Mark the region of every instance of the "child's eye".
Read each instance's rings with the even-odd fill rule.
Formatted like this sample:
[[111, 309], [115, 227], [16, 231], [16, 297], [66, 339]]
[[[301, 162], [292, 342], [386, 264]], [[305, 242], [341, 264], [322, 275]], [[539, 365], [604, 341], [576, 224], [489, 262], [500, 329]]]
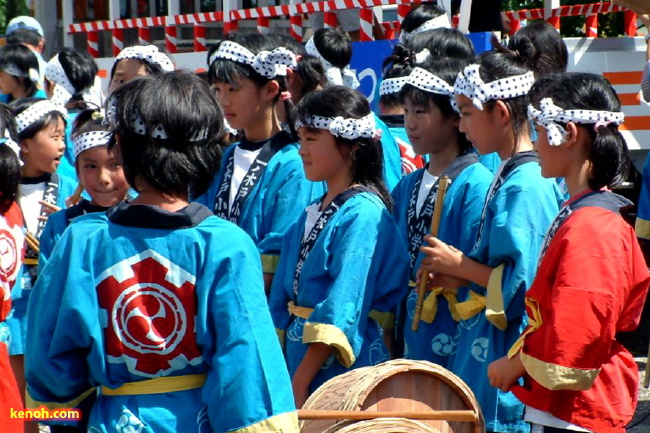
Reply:
[[96, 167], [96, 165], [92, 164], [86, 164], [82, 167], [85, 169], [95, 169]]

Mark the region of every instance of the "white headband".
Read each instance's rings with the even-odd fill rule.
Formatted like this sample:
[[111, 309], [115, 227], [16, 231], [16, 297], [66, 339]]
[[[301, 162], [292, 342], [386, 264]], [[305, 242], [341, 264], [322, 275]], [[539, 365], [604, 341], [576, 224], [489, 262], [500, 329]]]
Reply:
[[360, 84], [354, 73], [350, 70], [348, 66], [342, 69], [333, 65], [322, 56], [315, 45], [314, 38], [312, 36], [306, 44], [305, 47], [308, 54], [318, 58], [324, 67], [329, 85], [339, 85], [354, 89], [358, 88]]
[[545, 128], [547, 132], [550, 145], [555, 146], [561, 145], [565, 138], [567, 133], [563, 126], [557, 123], [564, 123], [573, 122], [579, 124], [595, 124], [595, 129], [601, 125], [605, 126], [612, 123], [619, 125], [623, 123], [624, 119], [624, 113], [618, 112], [574, 109], [566, 110], [555, 105], [551, 98], [545, 98], [540, 101], [540, 110], [529, 104], [528, 113], [529, 118], [539, 125]]
[[434, 74], [420, 67], [415, 67], [407, 78], [407, 83], [419, 89], [429, 93], [433, 93], [452, 97], [454, 94], [454, 87]]
[[454, 93], [468, 97], [477, 109], [482, 110], [484, 103], [491, 100], [506, 99], [526, 95], [535, 81], [534, 73], [528, 72], [522, 75], [513, 76], [493, 81], [489, 83], [485, 83], [480, 76], [480, 65], [474, 64], [468, 66], [459, 74], [454, 86]]
[[425, 22], [411, 32], [401, 31], [399, 38], [399, 42], [403, 44], [409, 40], [413, 35], [427, 31], [439, 28], [451, 28], [452, 25], [446, 13]]
[[73, 153], [75, 161], [81, 153], [92, 148], [102, 146], [108, 146], [112, 136], [112, 133], [105, 131], [93, 131], [81, 134], [73, 139]]
[[399, 93], [404, 85], [407, 81], [408, 77], [398, 77], [394, 78], [388, 78], [381, 81], [379, 92], [381, 96]]
[[328, 130], [332, 135], [351, 140], [359, 138], [368, 138], [379, 139], [381, 136], [381, 131], [375, 128], [375, 116], [371, 113], [360, 119], [346, 119], [340, 116], [334, 118], [318, 116], [311, 116], [309, 119], [309, 124], [305, 124], [298, 119], [295, 123], [296, 129], [303, 127], [310, 127], [320, 129]]
[[287, 76], [287, 67], [297, 67], [295, 55], [290, 51], [282, 46], [271, 51], [262, 51], [257, 54], [255, 54], [243, 46], [232, 41], [223, 41], [217, 50], [211, 57], [211, 63], [220, 58], [251, 66], [255, 71], [266, 78], [271, 79], [277, 76]]
[[115, 59], [114, 64], [123, 59], [139, 59], [149, 63], [158, 65], [166, 72], [170, 72], [174, 70], [174, 65], [169, 56], [159, 51], [155, 45], [148, 45], [146, 46], [134, 46], [128, 47], [122, 50]]
[[17, 126], [17, 129], [19, 133], [23, 131], [32, 124], [52, 112], [59, 112], [66, 120], [68, 116], [66, 110], [57, 106], [49, 100], [42, 100], [35, 103], [19, 114], [15, 118]]
[[59, 60], [59, 55], [57, 54], [48, 62], [45, 71], [45, 78], [53, 82], [57, 85], [62, 87], [71, 95], [76, 93], [76, 89], [67, 76]]
[[23, 163], [19, 156], [20, 154], [20, 150], [19, 146], [11, 137], [8, 129], [5, 129], [4, 137], [0, 139], [0, 146], [3, 145], [7, 145], [16, 155], [19, 159], [21, 167]]
[[14, 64], [10, 63], [6, 63], [1, 69], [10, 75], [17, 77], [29, 78], [32, 82], [37, 83], [40, 81], [40, 75], [38, 70], [33, 68], [29, 69], [28, 73], [24, 73], [19, 67]]

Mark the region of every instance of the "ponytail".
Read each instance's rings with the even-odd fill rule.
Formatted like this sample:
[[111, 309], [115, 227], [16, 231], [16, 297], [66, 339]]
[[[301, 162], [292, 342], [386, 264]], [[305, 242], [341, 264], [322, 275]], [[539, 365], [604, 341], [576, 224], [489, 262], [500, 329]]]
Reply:
[[593, 141], [589, 154], [589, 159], [592, 164], [591, 171], [588, 182], [591, 189], [596, 190], [606, 187], [613, 188], [619, 186], [627, 177], [629, 170], [629, 151], [626, 143], [618, 128], [614, 123], [607, 125], [599, 125], [593, 129], [589, 125], [585, 125], [591, 136]]

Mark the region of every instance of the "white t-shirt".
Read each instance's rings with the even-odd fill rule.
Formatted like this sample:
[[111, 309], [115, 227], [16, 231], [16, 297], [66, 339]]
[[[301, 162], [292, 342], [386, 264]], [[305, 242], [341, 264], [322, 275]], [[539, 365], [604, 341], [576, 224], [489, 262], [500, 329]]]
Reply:
[[307, 215], [305, 223], [303, 237], [303, 242], [307, 238], [314, 226], [318, 219], [322, 213], [320, 210], [320, 203], [316, 203], [311, 205], [306, 208]]
[[437, 181], [438, 177], [432, 175], [425, 169], [420, 185], [420, 187], [416, 204], [416, 214], [418, 215], [420, 214], [426, 198], [431, 190], [436, 181]]
[[39, 201], [43, 200], [43, 196], [47, 185], [45, 182], [34, 184], [19, 184], [19, 190], [18, 201], [23, 213], [24, 218], [27, 229], [30, 233], [36, 235], [37, 228], [39, 223], [38, 218], [40, 214], [42, 206]]
[[532, 424], [532, 433], [536, 433], [536, 430], [541, 431], [544, 429], [536, 426], [545, 426], [574, 431], [590, 433], [590, 431], [557, 418], [548, 412], [538, 410], [529, 406], [526, 406], [524, 420]]
[[233, 174], [231, 181], [229, 199], [229, 209], [232, 209], [233, 203], [243, 179], [262, 149], [252, 150], [254, 151], [241, 149], [240, 146], [236, 146], [234, 152], [234, 167]]

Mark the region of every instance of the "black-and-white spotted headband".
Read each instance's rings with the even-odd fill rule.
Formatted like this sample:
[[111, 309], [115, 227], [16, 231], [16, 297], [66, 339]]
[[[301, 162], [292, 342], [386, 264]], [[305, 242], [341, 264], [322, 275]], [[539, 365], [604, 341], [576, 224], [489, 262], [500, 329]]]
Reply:
[[354, 89], [358, 88], [360, 84], [354, 72], [347, 67], [342, 69], [333, 65], [323, 57], [316, 47], [313, 36], [311, 37], [305, 45], [306, 50], [308, 54], [318, 58], [325, 69], [326, 75], [329, 85], [339, 85]]
[[376, 128], [375, 116], [371, 113], [359, 119], [344, 118], [340, 116], [334, 117], [311, 116], [307, 124], [298, 119], [295, 123], [296, 129], [303, 127], [308, 127], [327, 130], [333, 135], [339, 137], [351, 140], [361, 138], [367, 138], [380, 139], [382, 131]]
[[621, 112], [616, 112], [592, 110], [572, 109], [567, 110], [557, 106], [551, 98], [545, 98], [540, 101], [540, 111], [530, 104], [528, 108], [528, 114], [529, 118], [539, 125], [545, 128], [547, 132], [549, 144], [553, 146], [559, 146], [564, 142], [567, 132], [564, 127], [558, 123], [564, 123], [573, 122], [579, 124], [594, 124], [596, 131], [598, 126], [612, 124], [621, 125], [624, 120], [624, 114]]
[[403, 31], [400, 33], [399, 40], [402, 44], [406, 43], [412, 37], [416, 34], [431, 30], [438, 28], [451, 28], [452, 25], [446, 13], [427, 21], [422, 24], [411, 32], [407, 32]]
[[123, 59], [139, 59], [151, 64], [159, 65], [164, 72], [170, 72], [175, 69], [172, 60], [164, 53], [160, 52], [156, 46], [152, 45], [145, 46], [136, 46], [128, 47], [122, 50], [115, 59], [114, 64]]
[[[402, 90], [403, 85], [407, 83], [407, 77], [405, 76], [403, 77], [397, 77], [384, 79], [380, 85], [379, 92], [381, 96], [398, 93]], [[424, 63], [431, 58], [431, 54], [429, 50], [425, 48], [421, 52], [415, 54], [415, 63], [420, 64]]]
[[434, 74], [422, 68], [416, 67], [411, 72], [407, 79], [407, 83], [419, 89], [429, 93], [433, 93], [453, 97], [455, 88]]
[[287, 76], [287, 67], [297, 67], [295, 55], [290, 51], [282, 46], [271, 51], [262, 51], [257, 54], [255, 54], [243, 46], [232, 41], [222, 41], [217, 50], [210, 58], [210, 65], [217, 59], [224, 59], [251, 66], [255, 71], [266, 78], [271, 79], [277, 76]]
[[57, 112], [61, 114], [65, 120], [68, 116], [67, 111], [48, 100], [43, 100], [35, 103], [19, 114], [15, 118], [17, 126], [17, 129], [19, 133], [23, 131], [28, 127], [48, 114], [52, 112]]
[[27, 73], [23, 72], [19, 67], [14, 64], [10, 63], [5, 63], [0, 69], [8, 74], [16, 77], [29, 78], [30, 81], [37, 83], [40, 81], [40, 75], [38, 70], [34, 68], [30, 68]]
[[57, 85], [62, 87], [71, 95], [76, 93], [76, 89], [67, 76], [59, 60], [59, 55], [57, 54], [48, 62], [45, 71], [45, 78], [53, 82]]
[[468, 97], [477, 109], [483, 110], [483, 104], [491, 100], [507, 99], [527, 94], [535, 81], [534, 75], [531, 71], [521, 75], [513, 76], [485, 83], [480, 76], [480, 65], [473, 64], [468, 66], [459, 74], [454, 86], [454, 93]]
[[81, 134], [73, 139], [73, 153], [75, 161], [81, 153], [92, 148], [102, 146], [108, 146], [112, 137], [112, 133], [105, 131], [93, 131]]

